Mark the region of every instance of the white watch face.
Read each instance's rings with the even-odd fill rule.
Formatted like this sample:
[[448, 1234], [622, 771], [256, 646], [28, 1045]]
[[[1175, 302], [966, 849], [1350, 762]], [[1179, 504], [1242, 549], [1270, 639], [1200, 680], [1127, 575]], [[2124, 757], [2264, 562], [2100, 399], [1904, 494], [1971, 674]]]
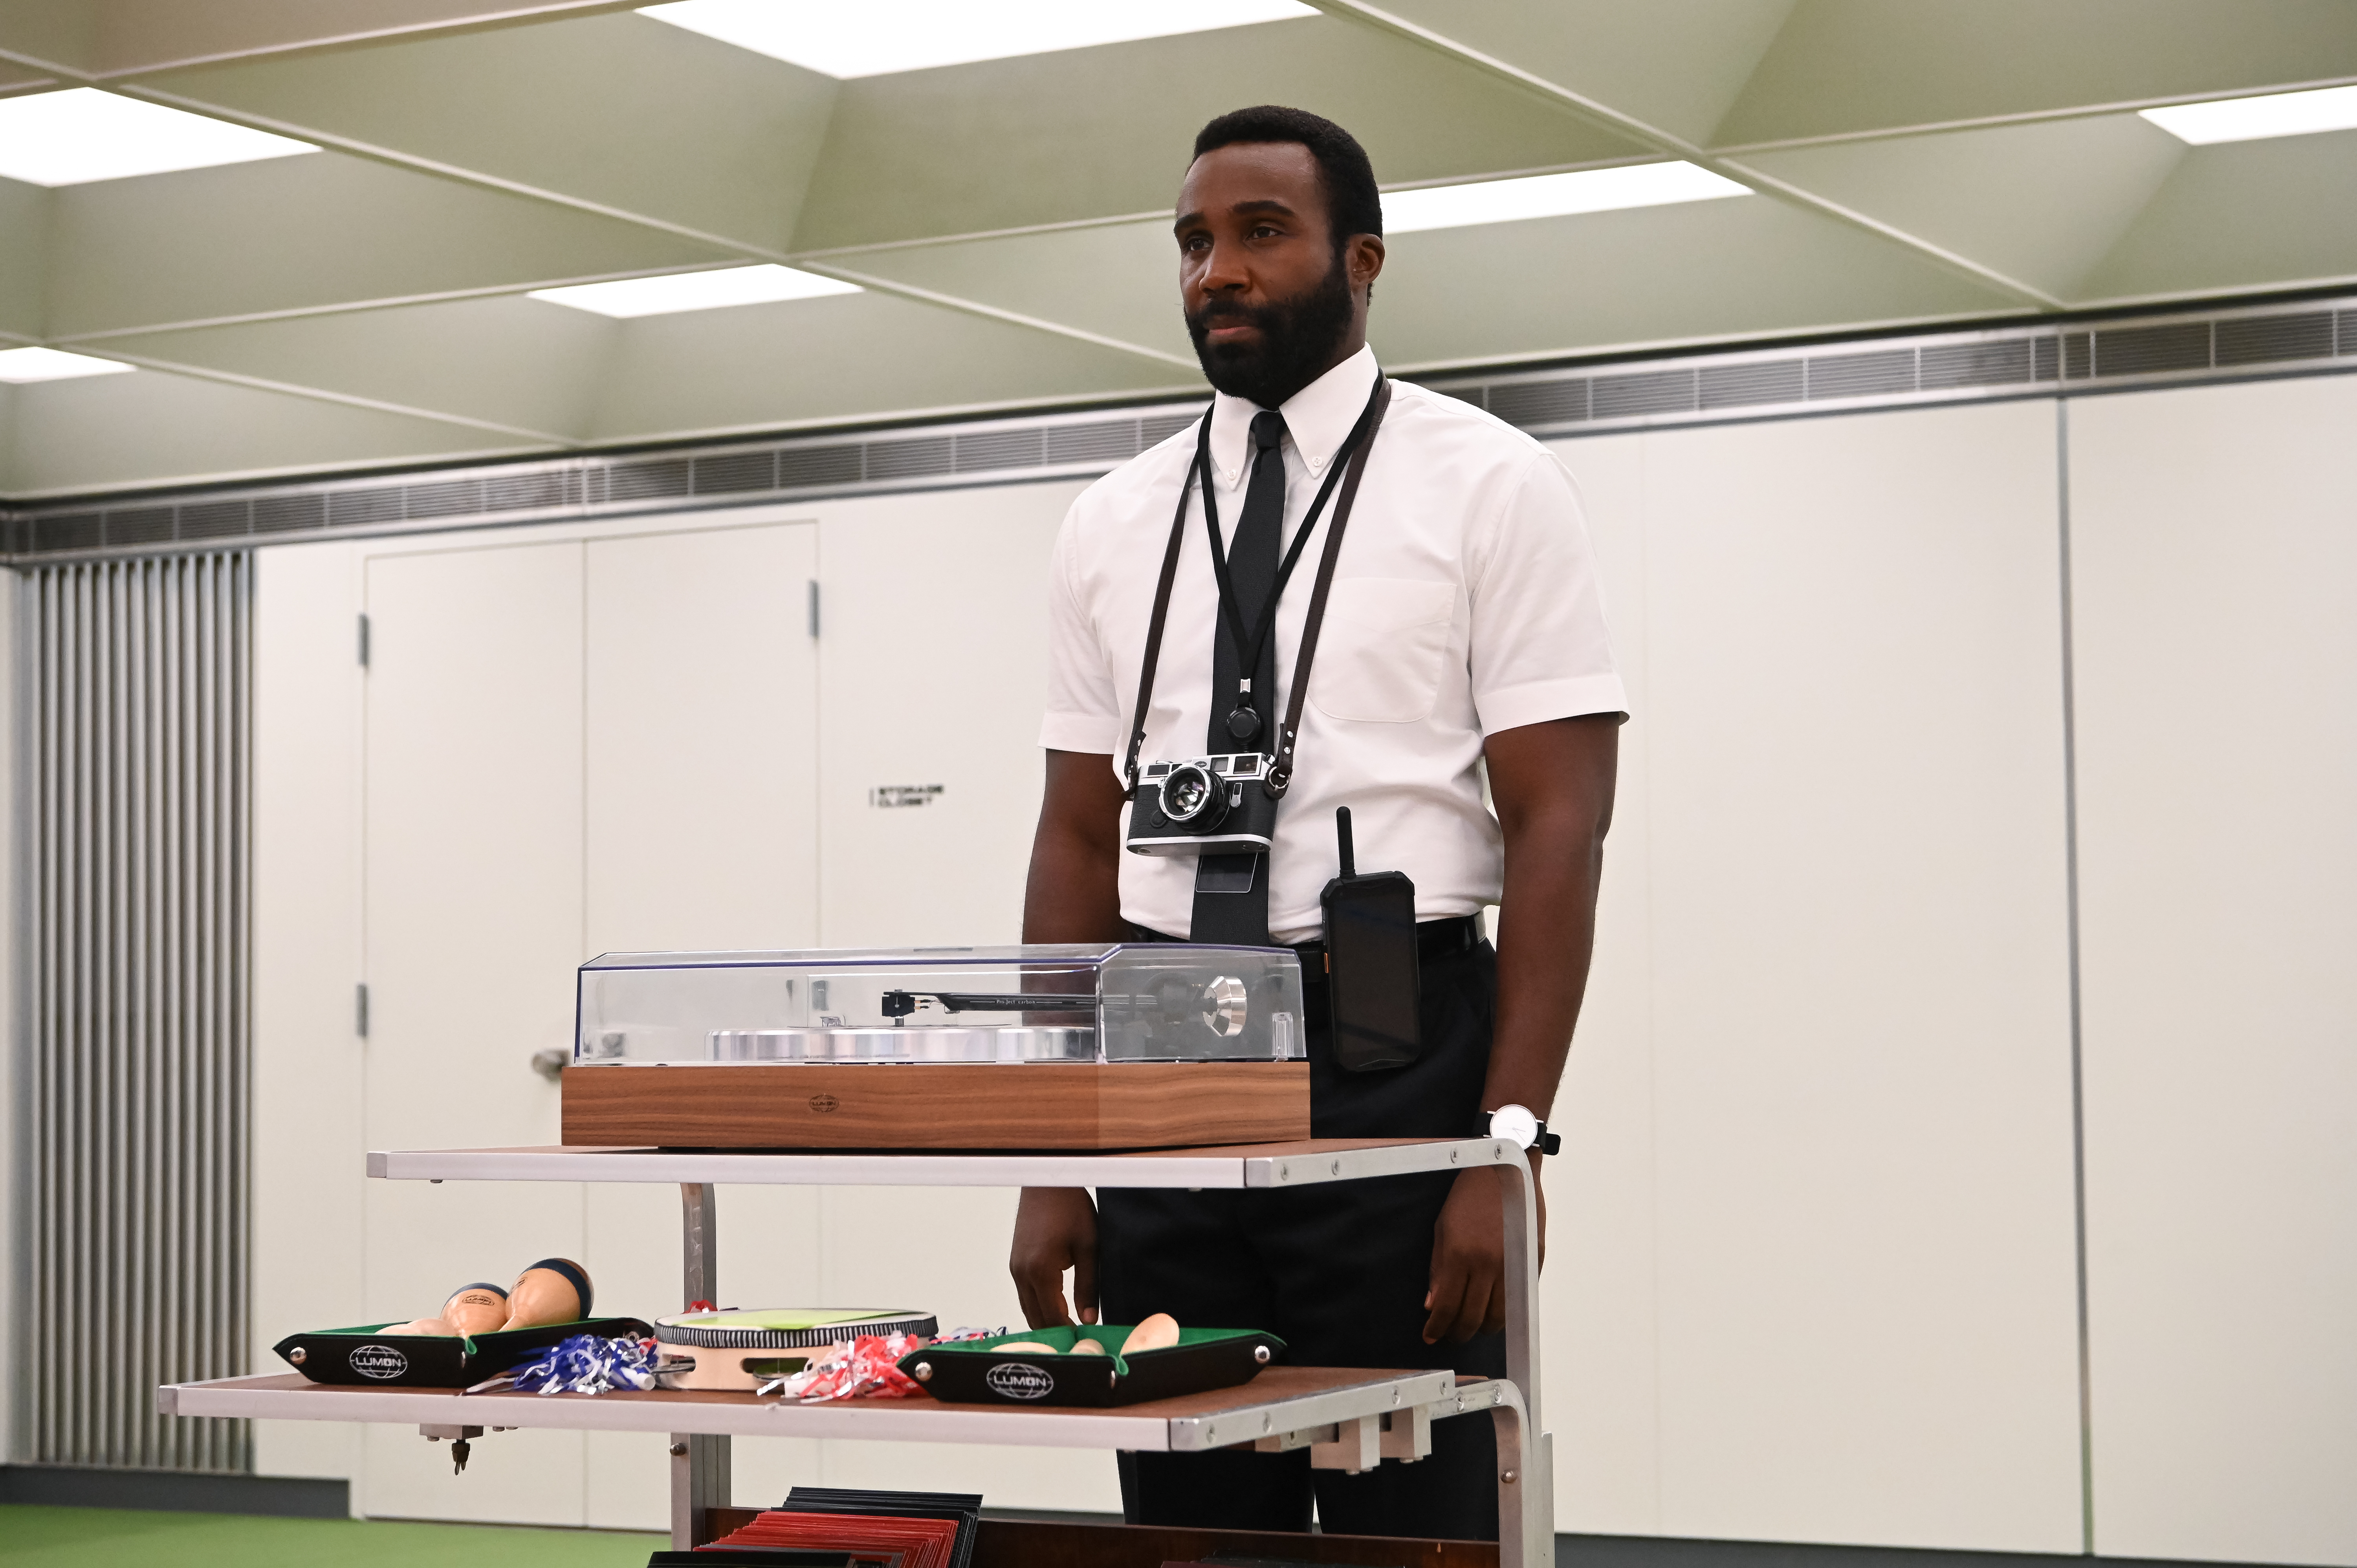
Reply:
[[1536, 1142], [1539, 1127], [1538, 1120], [1529, 1109], [1517, 1104], [1511, 1104], [1500, 1108], [1491, 1114], [1490, 1127], [1492, 1135], [1508, 1138], [1526, 1151]]

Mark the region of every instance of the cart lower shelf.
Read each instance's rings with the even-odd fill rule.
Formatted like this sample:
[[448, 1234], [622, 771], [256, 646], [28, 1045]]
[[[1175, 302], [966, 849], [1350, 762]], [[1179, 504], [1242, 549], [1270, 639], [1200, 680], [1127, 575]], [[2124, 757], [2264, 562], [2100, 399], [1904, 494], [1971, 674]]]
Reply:
[[780, 1436], [1026, 1445], [1156, 1452], [1196, 1452], [1247, 1444], [1310, 1447], [1351, 1438], [1341, 1427], [1372, 1422], [1378, 1439], [1423, 1421], [1521, 1405], [1516, 1389], [1501, 1380], [1462, 1380], [1451, 1372], [1278, 1366], [1241, 1387], [1105, 1410], [948, 1404], [927, 1399], [857, 1400], [801, 1405], [737, 1392], [698, 1391], [619, 1391], [597, 1396], [356, 1388], [313, 1383], [291, 1372], [159, 1387], [158, 1412], [165, 1415], [374, 1423], [494, 1429], [545, 1428], [716, 1436]]

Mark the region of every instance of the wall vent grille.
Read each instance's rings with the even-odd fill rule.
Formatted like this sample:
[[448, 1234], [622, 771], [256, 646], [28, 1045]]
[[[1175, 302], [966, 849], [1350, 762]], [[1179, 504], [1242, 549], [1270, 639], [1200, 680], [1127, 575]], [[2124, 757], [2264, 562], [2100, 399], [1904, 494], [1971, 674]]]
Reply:
[[159, 1416], [153, 1393], [158, 1383], [232, 1376], [245, 1369], [248, 1340], [249, 742], [251, 553], [236, 550], [162, 558], [43, 564], [27, 585], [27, 1003], [24, 1015], [25, 1312], [9, 1349], [20, 1369], [20, 1457], [42, 1465], [238, 1472], [252, 1468], [246, 1423]]
[[[1082, 477], [1102, 472], [1189, 427], [1200, 414], [1200, 403], [1114, 413], [1011, 417], [955, 424], [748, 441], [691, 450], [524, 461], [399, 477], [303, 481], [103, 500], [59, 499], [0, 510], [0, 548], [10, 560], [170, 553], [234, 542], [469, 526], [938, 487], [966, 479]], [[2337, 300], [1943, 333], [1783, 349], [1685, 352], [1593, 368], [1434, 373], [1414, 377], [1537, 435], [1558, 435], [1670, 424], [2260, 376], [2357, 370], [2357, 300]]]
[[1706, 366], [1700, 368], [1698, 387], [1699, 407], [1707, 410], [1746, 407], [1767, 403], [1792, 403], [1805, 400], [1805, 364], [1798, 360]]

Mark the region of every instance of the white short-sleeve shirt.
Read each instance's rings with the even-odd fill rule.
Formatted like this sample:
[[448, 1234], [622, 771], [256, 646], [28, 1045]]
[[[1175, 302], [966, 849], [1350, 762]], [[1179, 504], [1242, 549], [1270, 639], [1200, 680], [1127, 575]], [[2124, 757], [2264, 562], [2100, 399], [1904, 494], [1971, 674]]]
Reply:
[[[1415, 881], [1419, 919], [1471, 914], [1501, 896], [1501, 831], [1484, 801], [1479, 765], [1486, 735], [1545, 720], [1626, 710], [1578, 491], [1567, 469], [1538, 442], [1465, 403], [1396, 381], [1342, 542], [1297, 741], [1295, 779], [1279, 809], [1271, 857], [1270, 931], [1279, 943], [1309, 942], [1321, 935], [1320, 890], [1338, 870], [1335, 808], [1351, 807], [1359, 870], [1402, 870]], [[1124, 757], [1157, 581], [1198, 433], [1191, 425], [1094, 484], [1071, 505], [1051, 560], [1046, 748]], [[1140, 762], [1203, 756], [1210, 713], [1217, 589], [1199, 498], [1190, 501]], [[1341, 363], [1285, 403], [1287, 546], [1372, 389], [1377, 364], [1370, 349]], [[1196, 860], [1124, 854], [1119, 886], [1125, 919], [1176, 937], [1190, 929]], [[1232, 532], [1245, 494], [1252, 403], [1222, 394], [1214, 401], [1211, 450], [1222, 528]], [[1285, 590], [1275, 628], [1281, 714], [1334, 501], [1330, 501]]]

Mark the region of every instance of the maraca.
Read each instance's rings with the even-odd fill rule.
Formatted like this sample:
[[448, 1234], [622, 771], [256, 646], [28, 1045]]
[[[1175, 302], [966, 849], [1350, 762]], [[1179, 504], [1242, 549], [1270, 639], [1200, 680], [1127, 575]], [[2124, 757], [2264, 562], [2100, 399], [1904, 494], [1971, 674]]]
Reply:
[[537, 1262], [522, 1273], [508, 1294], [508, 1310], [503, 1327], [513, 1329], [576, 1321], [589, 1316], [593, 1288], [585, 1270], [569, 1260], [552, 1258]]
[[493, 1284], [480, 1282], [461, 1287], [444, 1305], [439, 1318], [460, 1335], [471, 1336], [497, 1331], [506, 1325], [511, 1310], [508, 1291]]
[[1179, 1341], [1179, 1326], [1168, 1314], [1157, 1313], [1147, 1317], [1135, 1326], [1124, 1344], [1123, 1352], [1124, 1356], [1176, 1346]]

